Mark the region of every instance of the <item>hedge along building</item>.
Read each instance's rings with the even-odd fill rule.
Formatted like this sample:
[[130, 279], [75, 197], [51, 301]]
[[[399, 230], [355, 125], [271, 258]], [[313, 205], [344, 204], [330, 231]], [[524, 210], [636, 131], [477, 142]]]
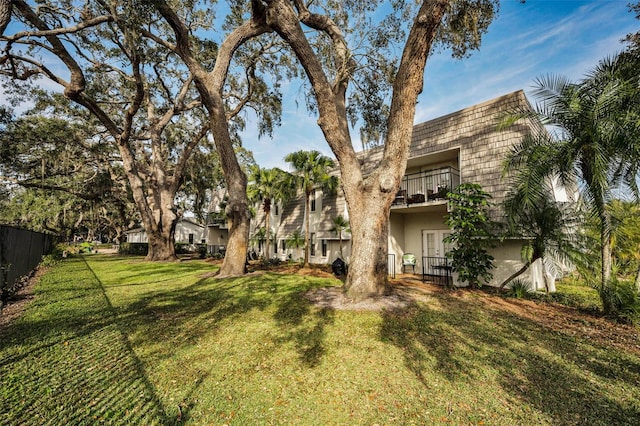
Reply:
[[[444, 222], [449, 208], [445, 195], [447, 191], [462, 183], [478, 183], [492, 196], [491, 218], [497, 221], [505, 220], [501, 205], [507, 193], [507, 183], [502, 177], [503, 162], [512, 146], [520, 142], [525, 135], [542, 129], [540, 123], [522, 119], [505, 129], [498, 129], [499, 119], [509, 112], [531, 108], [523, 91], [520, 90], [414, 126], [411, 146], [405, 174], [389, 214], [389, 273], [409, 271], [403, 265], [403, 257], [408, 254], [415, 256], [415, 268], [408, 269], [424, 278], [441, 280], [443, 274], [448, 274], [446, 254], [449, 248], [443, 240], [452, 232]], [[281, 259], [301, 257], [303, 248], [297, 250], [287, 245], [286, 241], [297, 231], [303, 234], [306, 220], [310, 220], [310, 263], [331, 263], [340, 253], [339, 235], [333, 231], [333, 219], [339, 215], [348, 220], [348, 212], [343, 194], [324, 194], [318, 189], [312, 196], [309, 213], [304, 211], [304, 196], [299, 196], [285, 203], [276, 203], [271, 211], [272, 254]], [[497, 286], [523, 266], [521, 258], [522, 239], [506, 239], [489, 251], [496, 258], [493, 279], [487, 284]], [[259, 254], [267, 240], [259, 230], [265, 226], [264, 213], [258, 208], [251, 227], [252, 245]], [[382, 155], [383, 146], [360, 152], [360, 160], [365, 172], [377, 166]], [[536, 289], [545, 288], [543, 271], [539, 260], [521, 277], [531, 282]], [[574, 201], [576, 195], [567, 193], [563, 188], [554, 188], [554, 195], [557, 202]], [[350, 254], [350, 233], [342, 232], [343, 257], [348, 263]], [[452, 282], [457, 283], [457, 277], [453, 273]]]

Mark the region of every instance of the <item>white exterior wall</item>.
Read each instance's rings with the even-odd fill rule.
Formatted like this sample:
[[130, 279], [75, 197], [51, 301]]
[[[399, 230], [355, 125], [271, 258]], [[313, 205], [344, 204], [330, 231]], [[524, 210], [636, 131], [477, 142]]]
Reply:
[[[402, 255], [406, 253], [412, 253], [417, 257], [416, 274], [422, 273], [422, 257], [426, 255], [423, 242], [423, 231], [434, 231], [439, 238], [445, 233], [451, 232], [444, 223], [444, 214], [433, 212], [434, 213], [400, 214], [391, 214], [390, 222], [389, 253], [395, 254], [396, 266], [396, 273], [402, 273]], [[519, 240], [506, 240], [497, 247], [487, 250], [495, 259], [495, 267], [492, 271], [494, 277], [487, 285], [498, 286], [524, 265], [521, 259], [521, 247], [525, 241]], [[531, 282], [534, 290], [546, 289], [541, 266], [539, 260], [518, 278]], [[457, 282], [457, 275], [453, 273], [454, 285], [465, 286], [466, 283]], [[436, 256], [443, 257], [445, 252], [441, 247]]]
[[201, 225], [196, 224], [189, 221], [179, 221], [176, 227], [175, 236], [175, 242], [183, 244], [189, 244], [189, 235], [193, 233], [193, 244], [199, 244], [203, 242], [203, 239], [206, 243], [206, 236], [205, 227]]
[[[495, 260], [494, 263], [496, 267], [492, 270], [493, 274], [493, 279], [487, 284], [493, 286], [498, 286], [514, 273], [521, 269], [524, 264], [521, 258], [521, 249], [524, 243], [524, 240], [506, 240], [498, 247], [488, 250], [490, 254], [494, 256]], [[519, 278], [530, 282], [535, 290], [544, 289], [545, 287], [541, 271], [538, 265], [533, 265], [524, 273]]]
[[[436, 212], [428, 213], [391, 214], [390, 220], [389, 253], [395, 255], [396, 269], [398, 273], [402, 272], [402, 256], [406, 253], [412, 253], [417, 257], [416, 271], [422, 271], [422, 257], [426, 255], [423, 250], [422, 230], [443, 231], [448, 232], [444, 220], [444, 213]], [[444, 256], [444, 253], [438, 253], [438, 256]]]
[[[189, 244], [189, 234], [194, 234], [194, 244], [198, 244], [207, 239], [206, 227], [196, 224], [186, 220], [181, 220], [177, 222], [174, 240], [177, 243]], [[132, 243], [148, 243], [148, 237], [145, 230], [141, 229], [126, 232], [127, 238], [127, 242]]]
[[143, 230], [137, 230], [135, 231], [131, 231], [127, 233], [126, 234], [127, 238], [127, 242], [132, 243], [148, 243], [147, 233]]
[[228, 229], [222, 229], [217, 226], [208, 226], [206, 232], [207, 237], [206, 238], [207, 245], [214, 246], [226, 246], [228, 243]]

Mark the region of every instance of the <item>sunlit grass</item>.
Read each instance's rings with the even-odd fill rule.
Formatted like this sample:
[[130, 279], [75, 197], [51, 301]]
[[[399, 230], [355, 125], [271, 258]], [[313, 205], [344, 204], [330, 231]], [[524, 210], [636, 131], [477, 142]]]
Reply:
[[565, 299], [560, 301], [567, 305], [587, 310], [595, 311], [602, 310], [602, 303], [597, 290], [594, 288], [589, 286], [580, 278], [576, 276], [568, 276], [557, 282], [556, 287], [557, 293], [556, 297], [560, 299]]
[[401, 313], [338, 311], [314, 308], [302, 296], [303, 291], [320, 286], [340, 285], [340, 281], [293, 275], [266, 274], [221, 280], [209, 277], [216, 268], [203, 261], [151, 264], [136, 258], [94, 255], [65, 261], [42, 278], [36, 299], [21, 318], [0, 332], [0, 424], [72, 424], [105, 422], [119, 424], [318, 424], [485, 424], [489, 425], [544, 424], [634, 425], [640, 423], [640, 358], [619, 349], [604, 347], [568, 334], [557, 333], [473, 301], [439, 294]]

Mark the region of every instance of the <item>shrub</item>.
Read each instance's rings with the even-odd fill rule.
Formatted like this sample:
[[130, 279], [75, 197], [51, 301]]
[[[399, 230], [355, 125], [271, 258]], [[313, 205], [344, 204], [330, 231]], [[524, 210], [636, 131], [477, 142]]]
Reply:
[[604, 313], [620, 322], [631, 324], [635, 324], [639, 322], [640, 318], [640, 296], [637, 292], [633, 283], [629, 282], [621, 281], [614, 277], [609, 281], [608, 285], [600, 288], [599, 292], [603, 307]]
[[196, 246], [196, 250], [199, 255], [199, 259], [203, 259], [207, 257], [207, 245], [205, 244], [197, 244]]
[[146, 256], [148, 253], [148, 243], [121, 243], [119, 247], [118, 253], [124, 255], [141, 255]]
[[515, 279], [510, 283], [508, 294], [512, 297], [518, 298], [518, 299], [526, 297], [530, 293], [532, 293], [532, 286], [530, 282], [522, 279]]
[[176, 243], [175, 246], [175, 253], [178, 254], [187, 254], [191, 252], [190, 245], [186, 243]]
[[476, 286], [480, 287], [482, 283], [490, 281], [493, 275], [491, 271], [494, 267], [494, 257], [488, 253], [487, 249], [493, 245], [493, 222], [489, 219], [490, 196], [479, 184], [466, 183], [460, 185], [453, 191], [446, 194], [453, 210], [446, 218], [446, 223], [452, 230], [451, 234], [443, 240], [447, 243], [453, 244], [453, 248], [445, 254], [451, 258], [453, 271], [458, 272], [458, 279], [463, 282], [468, 282], [471, 287]]

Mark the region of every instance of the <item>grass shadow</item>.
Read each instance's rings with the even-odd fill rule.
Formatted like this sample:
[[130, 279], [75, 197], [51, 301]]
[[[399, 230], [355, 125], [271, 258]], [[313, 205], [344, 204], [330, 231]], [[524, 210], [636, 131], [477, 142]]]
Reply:
[[274, 318], [279, 326], [285, 333], [275, 340], [280, 343], [288, 341], [294, 342], [300, 361], [308, 367], [315, 367], [319, 365], [326, 350], [324, 343], [326, 336], [326, 326], [334, 322], [335, 313], [333, 309], [325, 308], [319, 309], [311, 307], [311, 303], [303, 297], [302, 292], [292, 292], [280, 300]]
[[167, 418], [153, 387], [141, 369], [139, 360], [114, 322], [114, 313], [104, 295], [99, 283], [86, 266], [82, 258], [74, 258], [66, 261], [51, 273], [43, 276], [36, 290], [35, 299], [22, 316], [2, 330], [0, 340], [0, 377], [2, 381], [0, 404], [7, 409], [0, 412], [0, 424], [81, 424], [111, 422], [116, 420], [126, 423], [151, 424], [167, 424]]
[[[255, 318], [255, 311], [260, 313], [257, 317], [264, 318], [265, 313], [272, 318], [276, 327], [265, 336], [278, 347], [292, 343], [301, 364], [309, 368], [317, 366], [326, 352], [324, 341], [326, 337], [325, 327], [333, 321], [333, 312], [312, 307], [310, 302], [303, 297], [303, 293], [314, 286], [327, 285], [327, 279], [292, 276], [285, 278], [279, 274], [265, 273], [229, 279], [220, 279], [208, 276], [199, 279], [191, 284], [175, 288], [161, 284], [142, 290], [133, 286], [127, 289], [129, 281], [117, 279], [104, 283], [106, 294], [114, 298], [113, 292], [131, 291], [140, 297], [124, 297], [114, 304], [117, 323], [133, 348], [144, 348], [146, 365], [170, 364], [174, 366], [181, 353], [188, 357], [200, 356], [189, 349], [205, 342], [229, 340], [221, 332], [228, 333], [234, 326]], [[167, 421], [188, 420], [202, 384], [211, 373], [213, 365], [193, 373], [197, 380], [192, 380], [181, 388], [179, 400], [175, 405], [165, 408]]]
[[611, 349], [597, 347], [576, 337], [546, 330], [517, 316], [495, 311], [478, 304], [451, 298], [445, 295], [434, 295], [440, 306], [419, 305], [403, 313], [386, 312], [379, 332], [381, 340], [402, 349], [406, 367], [416, 375], [426, 388], [443, 379], [454, 385], [471, 388], [480, 382], [487, 383], [487, 392], [495, 385], [496, 398], [507, 398], [543, 414], [555, 424], [626, 425], [640, 424], [640, 360], [635, 356], [624, 353], [611, 354]]

